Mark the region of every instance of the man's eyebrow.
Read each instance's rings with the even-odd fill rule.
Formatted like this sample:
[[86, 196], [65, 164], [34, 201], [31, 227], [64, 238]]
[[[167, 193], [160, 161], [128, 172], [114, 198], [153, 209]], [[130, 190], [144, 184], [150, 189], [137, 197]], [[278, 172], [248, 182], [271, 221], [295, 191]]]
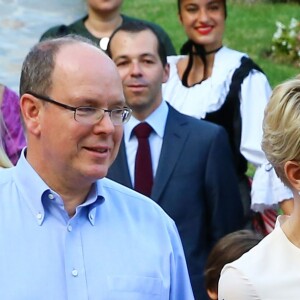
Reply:
[[[145, 52], [147, 53], [142, 53], [137, 56], [139, 57], [143, 57], [141, 58], [147, 57], [156, 58], [156, 55], [150, 52]], [[117, 56], [113, 59], [114, 61], [122, 59], [130, 59], [132, 58], [128, 55], [124, 54], [124, 55]]]
[[81, 97], [83, 98], [74, 99], [74, 101], [77, 105], [81, 106], [92, 105], [96, 105], [99, 101], [99, 99], [95, 98], [87, 98]]
[[151, 53], [144, 53], [140, 55], [142, 58], [149, 57], [156, 59], [157, 57], [155, 54]]
[[124, 59], [129, 59], [129, 56], [127, 55], [122, 55], [118, 56], [117, 55], [114, 59], [113, 57], [114, 62], [115, 60]]
[[112, 107], [125, 107], [126, 105], [125, 100], [119, 100], [115, 102], [110, 104], [109, 106]]
[[[99, 98], [81, 98], [74, 101], [77, 101], [73, 104], [77, 107], [82, 107], [92, 105], [92, 106], [102, 108], [100, 104], [99, 103]], [[113, 104], [112, 102], [109, 106], [114, 107], [112, 106], [121, 107], [127, 106], [125, 104], [125, 100], [119, 99], [120, 100], [116, 100]]]

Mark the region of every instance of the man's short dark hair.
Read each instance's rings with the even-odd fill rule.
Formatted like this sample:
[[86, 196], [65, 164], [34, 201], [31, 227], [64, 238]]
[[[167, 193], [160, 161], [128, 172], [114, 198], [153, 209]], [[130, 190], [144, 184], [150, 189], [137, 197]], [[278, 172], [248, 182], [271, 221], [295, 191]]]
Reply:
[[157, 32], [149, 25], [142, 21], [132, 21], [130, 22], [126, 22], [119, 26], [112, 34], [109, 41], [107, 49], [107, 54], [111, 57], [112, 57], [111, 48], [111, 42], [113, 38], [117, 32], [122, 31], [130, 33], [137, 33], [148, 30], [152, 32], [155, 36], [157, 40], [158, 44], [158, 54], [163, 66], [167, 65], [167, 59], [166, 50]]

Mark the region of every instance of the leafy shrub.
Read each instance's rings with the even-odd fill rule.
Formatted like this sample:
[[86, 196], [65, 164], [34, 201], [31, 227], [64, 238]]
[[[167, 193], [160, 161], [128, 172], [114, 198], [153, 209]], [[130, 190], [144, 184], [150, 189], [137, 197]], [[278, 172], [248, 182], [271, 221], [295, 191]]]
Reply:
[[280, 62], [288, 62], [294, 64], [296, 66], [300, 66], [300, 22], [294, 18], [292, 18], [289, 25], [285, 25], [277, 20], [276, 25], [277, 29], [273, 36], [272, 40], [271, 53], [271, 57]]

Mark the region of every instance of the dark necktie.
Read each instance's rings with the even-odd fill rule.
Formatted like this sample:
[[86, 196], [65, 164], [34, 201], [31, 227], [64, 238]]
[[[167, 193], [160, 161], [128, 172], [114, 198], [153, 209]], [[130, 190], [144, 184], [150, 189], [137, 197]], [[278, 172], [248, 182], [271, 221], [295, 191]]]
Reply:
[[151, 195], [151, 191], [153, 183], [153, 175], [152, 168], [151, 155], [149, 143], [148, 138], [152, 130], [152, 128], [149, 124], [145, 123], [141, 123], [135, 127], [133, 131], [136, 136], [138, 140], [138, 147], [136, 155], [135, 164], [135, 178], [134, 180], [135, 184], [134, 189], [139, 192], [149, 197]]

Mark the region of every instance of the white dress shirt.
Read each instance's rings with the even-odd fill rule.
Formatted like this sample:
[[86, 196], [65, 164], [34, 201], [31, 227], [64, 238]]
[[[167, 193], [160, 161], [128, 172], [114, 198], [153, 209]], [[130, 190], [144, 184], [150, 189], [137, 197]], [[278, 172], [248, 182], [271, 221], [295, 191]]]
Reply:
[[[167, 104], [164, 100], [160, 105], [152, 114], [147, 117], [144, 121], [148, 123], [153, 129], [149, 137], [149, 142], [151, 154], [153, 175], [155, 177], [156, 172], [158, 165], [161, 149], [163, 141], [164, 132], [168, 114], [169, 109]], [[133, 132], [134, 127], [141, 123], [139, 120], [132, 116], [128, 122], [124, 126], [124, 139], [125, 143], [128, 162], [129, 171], [133, 187], [134, 185], [134, 181], [135, 159], [138, 146], [138, 141], [136, 137]]]

